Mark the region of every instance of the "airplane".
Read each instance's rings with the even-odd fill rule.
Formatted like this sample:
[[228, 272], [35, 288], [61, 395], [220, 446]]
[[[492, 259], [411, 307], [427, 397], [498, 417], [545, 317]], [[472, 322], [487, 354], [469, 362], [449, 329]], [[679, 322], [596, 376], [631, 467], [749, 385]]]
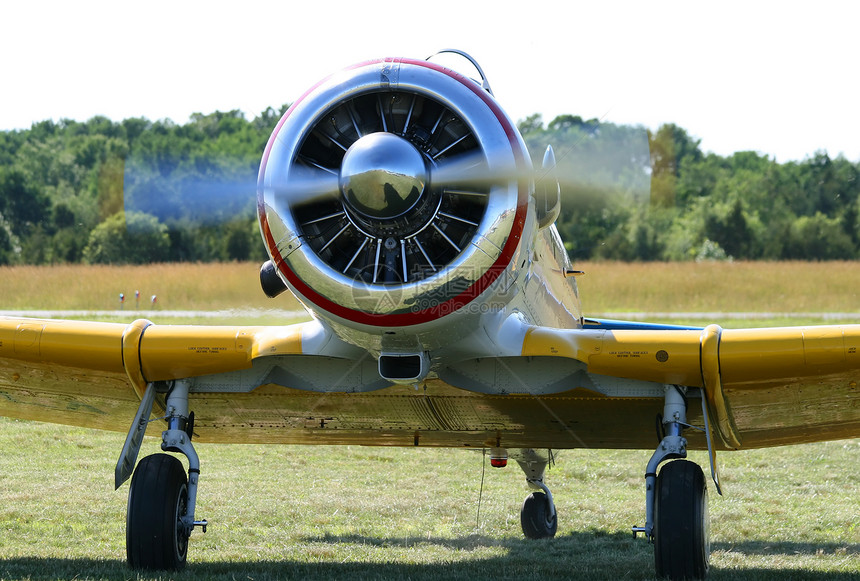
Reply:
[[[262, 155], [257, 186], [257, 208], [261, 234], [269, 256], [260, 271], [261, 287], [272, 299], [290, 290], [314, 317], [310, 321], [284, 326], [161, 326], [142, 319], [129, 324], [0, 317], [0, 416], [128, 432], [115, 472], [116, 489], [129, 479], [126, 546], [129, 566], [136, 569], [175, 570], [186, 565], [191, 532], [209, 525], [194, 512], [203, 475], [194, 443], [337, 444], [489, 449], [495, 467], [516, 460], [530, 490], [519, 515], [524, 536], [534, 539], [554, 537], [559, 517], [544, 473], [557, 451], [585, 447], [653, 450], [644, 478], [645, 523], [631, 529], [654, 544], [656, 575], [672, 579], [705, 578], [709, 569], [708, 479], [699, 465], [686, 459], [688, 450], [708, 450], [711, 480], [721, 493], [716, 451], [758, 448], [860, 436], [860, 325], [740, 329], [679, 326], [589, 318], [582, 311], [575, 270], [555, 226], [562, 200], [551, 147], [537, 169], [516, 126], [497, 102], [481, 68], [468, 54], [453, 50], [476, 66], [478, 81], [428, 60], [393, 57], [359, 63], [319, 81], [293, 103], [277, 124]], [[144, 436], [160, 437], [163, 452], [137, 460]]]

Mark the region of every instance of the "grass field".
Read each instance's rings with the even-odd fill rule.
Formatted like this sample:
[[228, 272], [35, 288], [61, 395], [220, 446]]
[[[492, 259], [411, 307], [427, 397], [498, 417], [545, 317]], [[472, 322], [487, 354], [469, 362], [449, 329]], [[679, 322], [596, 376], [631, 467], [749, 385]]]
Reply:
[[[527, 541], [520, 532], [519, 507], [527, 491], [519, 468], [485, 469], [481, 453], [447, 450], [332, 447], [198, 446], [202, 471], [198, 515], [211, 521], [209, 532], [192, 536], [188, 569], [178, 574], [150, 575], [130, 571], [124, 564], [124, 517], [128, 484], [113, 492], [113, 469], [125, 435], [0, 418], [0, 579], [514, 579], [535, 578], [652, 579], [653, 551], [643, 539], [633, 540], [629, 529], [644, 522], [644, 470], [650, 451], [565, 451], [547, 476], [560, 512], [558, 537], [548, 541]], [[711, 487], [712, 579], [860, 579], [860, 439], [727, 454], [719, 456], [726, 495], [718, 498]], [[633, 265], [595, 263], [580, 265], [588, 274], [579, 280], [587, 312], [682, 311], [855, 312], [860, 284], [860, 265], [841, 263]], [[295, 308], [295, 302], [265, 299], [258, 287], [255, 264], [159, 265], [139, 268], [56, 267], [0, 269], [0, 308], [110, 309], [117, 293], [159, 294], [159, 309]], [[142, 454], [157, 452], [158, 441], [147, 439]], [[704, 456], [692, 457], [705, 466]]]
[[[802, 313], [857, 312], [860, 322], [860, 262], [789, 262], [631, 263], [594, 262], [576, 264], [586, 274], [578, 278], [585, 314], [612, 312], [743, 312]], [[287, 293], [275, 299], [268, 299], [260, 289], [257, 263], [209, 263], [205, 264], [157, 264], [133, 267], [63, 265], [47, 267], [0, 267], [0, 309], [120, 310], [119, 293], [125, 293], [127, 318], [133, 318], [135, 290], [141, 291], [140, 309], [150, 310], [149, 298], [153, 295], [159, 297], [154, 310], [295, 310], [301, 306]]]

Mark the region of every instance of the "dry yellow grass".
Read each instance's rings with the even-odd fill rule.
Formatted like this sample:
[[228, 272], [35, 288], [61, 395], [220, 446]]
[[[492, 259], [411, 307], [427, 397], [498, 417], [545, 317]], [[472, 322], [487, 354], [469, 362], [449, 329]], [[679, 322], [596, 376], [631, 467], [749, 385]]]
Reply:
[[613, 311], [736, 312], [774, 312], [778, 313], [819, 312], [860, 312], [860, 262], [757, 262], [643, 263], [592, 262], [576, 264], [587, 273], [578, 279], [585, 313]]
[[[576, 264], [587, 273], [578, 279], [585, 313], [646, 311], [715, 312], [860, 312], [860, 262], [817, 262], [647, 263], [590, 262]], [[127, 310], [134, 309], [134, 290], [141, 290], [141, 308], [148, 308], [151, 295], [158, 295], [158, 308], [166, 310], [215, 310], [248, 308], [271, 309], [297, 309], [297, 302], [287, 293], [273, 300], [265, 297], [260, 288], [258, 274], [259, 265], [251, 263], [209, 263], [205, 264], [157, 264], [141, 266], [85, 266], [81, 265], [0, 267], [0, 309], [53, 309], [106, 310], [119, 308], [118, 295], [125, 292]]]
[[272, 301], [262, 293], [259, 281], [259, 265], [250, 263], [163, 263], [140, 266], [72, 265], [48, 266], [17, 266], [0, 268], [0, 310], [19, 309], [110, 310], [120, 308], [118, 295], [123, 292], [126, 297], [125, 310], [135, 309], [135, 290], [141, 293], [140, 308], [150, 309], [150, 296], [157, 295], [157, 308], [168, 310], [212, 310], [246, 308], [285, 309], [299, 309], [297, 302], [287, 293]]

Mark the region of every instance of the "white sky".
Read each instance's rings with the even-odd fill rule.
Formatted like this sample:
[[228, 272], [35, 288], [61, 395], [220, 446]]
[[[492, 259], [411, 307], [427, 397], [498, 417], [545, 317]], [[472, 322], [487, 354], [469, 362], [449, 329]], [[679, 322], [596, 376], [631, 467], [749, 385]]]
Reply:
[[36, 120], [68, 118], [83, 120], [98, 114], [117, 120], [136, 116], [185, 122], [191, 113], [241, 109], [251, 118], [267, 107], [291, 102], [317, 80], [355, 62], [386, 56], [424, 57], [449, 46], [470, 52], [482, 66], [499, 101], [515, 120], [540, 112], [547, 122], [560, 113], [654, 127], [674, 121], [700, 140], [702, 149], [725, 155], [738, 150], [756, 150], [782, 161], [802, 159], [820, 149], [860, 161], [860, 112], [857, 35], [860, 3], [817, 1], [624, 2], [608, 0], [512, 1], [427, 0], [420, 2], [302, 0], [218, 2], [174, 1], [3, 2], [0, 16], [0, 130], [27, 128]]

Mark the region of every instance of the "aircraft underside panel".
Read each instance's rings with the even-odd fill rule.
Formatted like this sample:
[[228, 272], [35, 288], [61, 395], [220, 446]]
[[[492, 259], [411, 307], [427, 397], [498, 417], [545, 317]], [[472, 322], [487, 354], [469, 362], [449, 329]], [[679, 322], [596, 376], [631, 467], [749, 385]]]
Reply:
[[[652, 449], [658, 441], [655, 428], [657, 415], [662, 411], [663, 398], [606, 397], [581, 389], [548, 396], [478, 394], [457, 389], [438, 382], [429, 382], [422, 388], [395, 386], [368, 393], [312, 393], [268, 385], [246, 394], [194, 394], [199, 441], [226, 442], [235, 441], [310, 444], [349, 444], [415, 446], [533, 448], [631, 448]], [[827, 386], [781, 386], [768, 389], [778, 390], [785, 403], [776, 406], [766, 393], [734, 390], [732, 400], [744, 448], [751, 448], [850, 437], [860, 429], [860, 409], [844, 410], [836, 417], [831, 410], [836, 401], [846, 401], [836, 382]], [[704, 426], [699, 398], [691, 397], [687, 420], [695, 426]], [[707, 449], [703, 433], [691, 430], [686, 433], [690, 449]], [[826, 396], [816, 400], [805, 396], [813, 389]], [[799, 399], [805, 397], [803, 406], [798, 407]], [[821, 421], [828, 416], [838, 421]]]
[[826, 376], [797, 379], [791, 384], [770, 381], [724, 383], [723, 390], [741, 437], [742, 448], [775, 446], [856, 437], [860, 432], [860, 389], [856, 383], [857, 375], [855, 371]]
[[[394, 386], [360, 393], [314, 392], [267, 384], [246, 393], [207, 392], [190, 394], [190, 407], [196, 414], [195, 439], [202, 442], [246, 443], [346, 444], [412, 446], [541, 448], [653, 448], [657, 441], [655, 418], [662, 410], [663, 400], [659, 397], [608, 397], [587, 388], [540, 396], [518, 394], [498, 395], [459, 390], [437, 379], [418, 387]], [[744, 448], [749, 448], [852, 437], [860, 430], [860, 411], [855, 384], [838, 376], [785, 385], [727, 383], [725, 388]], [[140, 402], [124, 374], [77, 369], [72, 367], [6, 360], [0, 367], [0, 415], [126, 432]], [[688, 418], [692, 425], [703, 426], [700, 401], [693, 390], [689, 399]], [[693, 450], [707, 447], [703, 435], [691, 429], [686, 435]], [[152, 421], [147, 433], [158, 436], [165, 427], [162, 421]]]
[[394, 386], [369, 393], [314, 393], [268, 385], [246, 394], [195, 394], [196, 428], [200, 441], [226, 442], [238, 440], [263, 443], [348, 444], [410, 446], [544, 448], [572, 448], [585, 447], [624, 448], [653, 447], [655, 438], [653, 419], [662, 407], [662, 400], [646, 398], [627, 399], [623, 403], [624, 411], [620, 415], [617, 401], [576, 391], [559, 396], [537, 398], [523, 395], [496, 396], [468, 392], [429, 381], [425, 387]]
[[[140, 401], [124, 373], [75, 368], [66, 366], [7, 360], [0, 358], [0, 416], [119, 431], [127, 431]], [[159, 430], [151, 430], [152, 435], [159, 434]]]

